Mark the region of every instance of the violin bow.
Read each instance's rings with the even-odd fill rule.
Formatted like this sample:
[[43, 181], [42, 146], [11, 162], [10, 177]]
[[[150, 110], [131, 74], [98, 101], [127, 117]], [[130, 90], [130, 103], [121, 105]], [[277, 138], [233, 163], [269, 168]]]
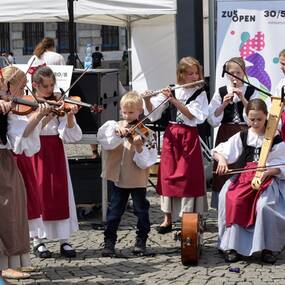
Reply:
[[58, 99], [58, 101], [64, 98], [67, 92], [72, 88], [73, 88], [76, 83], [84, 76], [91, 67], [92, 66], [88, 66], [76, 80], [71, 84], [69, 88], [65, 91], [61, 88], [59, 88], [61, 92], [61, 96]]
[[[242, 173], [256, 171], [264, 171], [271, 168], [281, 168], [285, 167], [285, 164], [283, 163], [279, 163], [281, 164], [273, 164], [262, 167], [256, 166], [258, 167], [243, 168], [228, 169], [228, 171], [222, 175], [229, 175]], [[211, 172], [214, 174], [216, 174], [216, 171]]]

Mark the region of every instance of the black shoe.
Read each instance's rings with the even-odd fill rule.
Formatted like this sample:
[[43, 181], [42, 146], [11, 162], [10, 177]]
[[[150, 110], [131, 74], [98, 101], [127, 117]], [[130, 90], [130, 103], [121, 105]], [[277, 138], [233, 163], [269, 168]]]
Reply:
[[225, 262], [228, 262], [233, 263], [239, 261], [241, 256], [234, 250], [227, 250], [229, 251], [225, 251]]
[[263, 250], [261, 254], [261, 260], [266, 263], [273, 264], [276, 262], [276, 258], [273, 254], [272, 251], [268, 250]]
[[172, 224], [171, 224], [167, 226], [158, 226], [156, 229], [159, 234], [164, 234], [168, 233], [172, 231]]
[[41, 243], [39, 244], [33, 248], [33, 252], [37, 257], [42, 258], [50, 258], [52, 257], [52, 253], [48, 250], [43, 251], [39, 251], [39, 247], [41, 247], [41, 246], [45, 247], [45, 244], [43, 243]]
[[134, 248], [132, 252], [136, 255], [144, 255], [146, 252], [146, 239], [138, 238], [137, 237], [136, 242]]
[[114, 257], [115, 255], [115, 242], [112, 241], [107, 239], [106, 241], [105, 239], [104, 247], [101, 254], [102, 257]]
[[65, 251], [64, 246], [68, 246], [72, 247], [71, 244], [67, 243], [64, 243], [60, 245], [60, 252], [62, 256], [69, 258], [76, 257], [76, 251], [74, 249], [66, 250]]

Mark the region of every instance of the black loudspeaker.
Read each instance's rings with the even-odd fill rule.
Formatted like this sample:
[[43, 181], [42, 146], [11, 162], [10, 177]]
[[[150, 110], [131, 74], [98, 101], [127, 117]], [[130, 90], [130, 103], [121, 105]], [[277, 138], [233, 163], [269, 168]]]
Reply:
[[[83, 134], [96, 134], [99, 127], [105, 122], [109, 120], [119, 120], [119, 71], [116, 69], [91, 69], [83, 75], [70, 91], [68, 96], [80, 96], [82, 101], [91, 104], [95, 104], [103, 106], [104, 110], [100, 113], [91, 113], [89, 108], [82, 107], [76, 115], [77, 121], [82, 130]], [[71, 84], [81, 76], [84, 70], [75, 69], [72, 76]]]
[[73, 187], [75, 202], [77, 204], [101, 204], [102, 198], [102, 180], [100, 176], [101, 174], [101, 159], [100, 158], [96, 159], [68, 159], [69, 165], [71, 178]]

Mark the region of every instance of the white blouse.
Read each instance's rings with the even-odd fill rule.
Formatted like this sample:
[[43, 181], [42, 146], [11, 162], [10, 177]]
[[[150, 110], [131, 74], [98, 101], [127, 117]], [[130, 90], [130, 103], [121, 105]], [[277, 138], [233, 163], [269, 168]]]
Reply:
[[[221, 96], [219, 92], [219, 87], [215, 92], [210, 102], [209, 107], [209, 115], [207, 119], [210, 125], [214, 127], [217, 127], [221, 122], [223, 118], [224, 114], [224, 112], [222, 112], [219, 116], [215, 116], [214, 112], [215, 114], [216, 109], [222, 105], [222, 100]], [[251, 95], [250, 99], [258, 98], [259, 97], [259, 93], [255, 90], [253, 94]], [[235, 94], [234, 93], [233, 102], [236, 103], [241, 101], [239, 97]], [[247, 87], [244, 84], [243, 86], [239, 88], [242, 92], [244, 95]], [[247, 117], [245, 111], [245, 107], [243, 110], [243, 117], [245, 122], [247, 122]], [[233, 86], [227, 86], [228, 93], [232, 93]]]
[[35, 55], [31, 57], [27, 64], [29, 67], [32, 61], [33, 61], [32, 67], [33, 66], [38, 66], [43, 64], [52, 65], [64, 65], [66, 64], [63, 56], [53, 51], [45, 51], [39, 59], [36, 55], [35, 57]]
[[[236, 162], [241, 155], [243, 150], [242, 142], [240, 136], [240, 132], [233, 136], [227, 141], [220, 144], [212, 150], [212, 154], [216, 152], [222, 155], [226, 159], [228, 164], [232, 164], [232, 163]], [[269, 153], [266, 165], [271, 165], [285, 163], [285, 155], [284, 157], [285, 149], [285, 143], [281, 141], [281, 143], [274, 145]], [[249, 146], [258, 147], [262, 147], [264, 136], [265, 135], [259, 136], [250, 129], [248, 130], [247, 145]], [[285, 179], [285, 167], [280, 167], [280, 174], [276, 175], [279, 179]]]
[[[116, 148], [121, 144], [123, 144], [126, 140], [126, 138], [122, 138], [115, 133], [119, 125], [118, 122], [114, 121], [115, 120], [110, 120], [103, 124], [99, 129], [97, 135], [97, 140], [104, 150], [111, 150]], [[133, 159], [134, 163], [141, 169], [145, 169], [155, 164], [157, 159], [157, 148], [148, 148], [148, 147], [144, 145], [143, 147], [143, 151], [141, 153], [135, 152]]]
[[28, 137], [22, 137], [28, 122], [29, 116], [22, 116], [14, 114], [10, 111], [8, 115], [8, 119], [7, 140], [8, 138], [7, 148], [11, 149], [14, 153], [18, 154], [25, 153], [26, 156], [31, 156], [39, 151], [38, 143], [37, 142], [39, 139], [39, 135], [41, 131], [41, 123], [38, 124]]
[[[197, 98], [185, 106], [194, 117], [193, 119], [189, 119], [178, 110], [177, 111], [177, 120], [182, 123], [191, 126], [197, 126], [197, 124], [203, 123], [206, 119], [209, 113], [208, 108], [208, 102], [207, 95], [204, 90]], [[193, 95], [195, 91], [199, 89], [199, 86], [194, 88], [180, 88], [175, 90], [175, 95], [176, 99], [180, 101], [182, 104], [186, 104], [186, 101]], [[164, 104], [153, 112], [149, 117], [151, 121], [155, 121], [161, 118], [162, 113], [168, 106], [168, 104]], [[161, 93], [151, 98], [151, 102], [154, 109], [160, 104], [167, 98]], [[145, 115], [148, 115], [148, 111], [145, 109]]]

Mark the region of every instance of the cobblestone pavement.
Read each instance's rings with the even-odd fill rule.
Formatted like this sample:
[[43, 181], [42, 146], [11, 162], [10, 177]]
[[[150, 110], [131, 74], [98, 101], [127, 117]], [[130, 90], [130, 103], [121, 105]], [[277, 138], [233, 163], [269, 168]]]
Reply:
[[[149, 187], [148, 195], [151, 205], [150, 213], [152, 225], [148, 246], [149, 257], [137, 257], [132, 254], [132, 248], [134, 244], [136, 219], [129, 208], [123, 217], [118, 234], [117, 250], [119, 258], [104, 258], [100, 256], [103, 239], [103, 232], [92, 228], [92, 223], [100, 221], [98, 211], [98, 218], [94, 217], [84, 220], [80, 220], [80, 230], [72, 236], [71, 242], [76, 247], [78, 254], [74, 259], [65, 259], [60, 257], [58, 242], [52, 242], [47, 245], [53, 252], [53, 258], [43, 260], [32, 255], [32, 264], [40, 267], [41, 271], [32, 274], [32, 278], [27, 280], [15, 281], [10, 280], [11, 284], [39, 284], [43, 285], [50, 284], [100, 284], [104, 285], [111, 284], [175, 284], [179, 285], [186, 284], [229, 284], [285, 284], [285, 257], [283, 252], [278, 256], [278, 260], [275, 265], [266, 265], [260, 262], [258, 255], [253, 258], [249, 258], [234, 264], [226, 264], [222, 256], [216, 250], [217, 228], [216, 210], [210, 209], [207, 221], [207, 228], [204, 234], [204, 245], [198, 266], [191, 266], [187, 267], [182, 265], [180, 255], [180, 242], [174, 240], [175, 229], [171, 234], [159, 235], [154, 228], [163, 220], [159, 205], [159, 200], [153, 188]], [[231, 267], [240, 268], [240, 273], [230, 272]]]
[[[128, 284], [132, 285], [143, 284], [174, 284], [178, 285], [189, 284], [193, 285], [214, 284], [225, 284], [229, 285], [240, 284], [285, 284], [285, 256], [284, 251], [278, 255], [278, 259], [275, 265], [268, 265], [261, 262], [259, 256], [248, 258], [234, 264], [226, 264], [222, 255], [216, 250], [217, 230], [217, 212], [210, 208], [206, 224], [206, 230], [204, 234], [204, 243], [201, 257], [197, 266], [191, 266], [187, 267], [182, 265], [180, 255], [180, 242], [174, 240], [175, 229], [171, 234], [159, 235], [154, 228], [162, 221], [163, 216], [160, 210], [159, 199], [152, 186], [148, 186], [148, 197], [151, 204], [150, 213], [152, 227], [148, 243], [148, 251], [150, 255], [146, 257], [137, 257], [132, 254], [132, 249], [135, 239], [136, 218], [129, 207], [124, 215], [118, 233], [118, 241], [116, 246], [119, 258], [101, 258], [101, 251], [103, 240], [103, 231], [92, 229], [92, 223], [100, 222], [100, 210], [87, 219], [80, 220], [80, 230], [72, 236], [71, 241], [78, 253], [76, 258], [70, 259], [60, 258], [58, 242], [50, 242], [48, 246], [53, 252], [53, 259], [40, 259], [31, 254], [33, 265], [39, 266], [41, 270], [32, 274], [32, 279], [17, 281], [8, 280], [13, 284], [39, 284], [43, 285], [52, 284], [100, 284], [104, 285], [113, 284]], [[230, 272], [229, 268], [240, 268], [240, 273]]]

